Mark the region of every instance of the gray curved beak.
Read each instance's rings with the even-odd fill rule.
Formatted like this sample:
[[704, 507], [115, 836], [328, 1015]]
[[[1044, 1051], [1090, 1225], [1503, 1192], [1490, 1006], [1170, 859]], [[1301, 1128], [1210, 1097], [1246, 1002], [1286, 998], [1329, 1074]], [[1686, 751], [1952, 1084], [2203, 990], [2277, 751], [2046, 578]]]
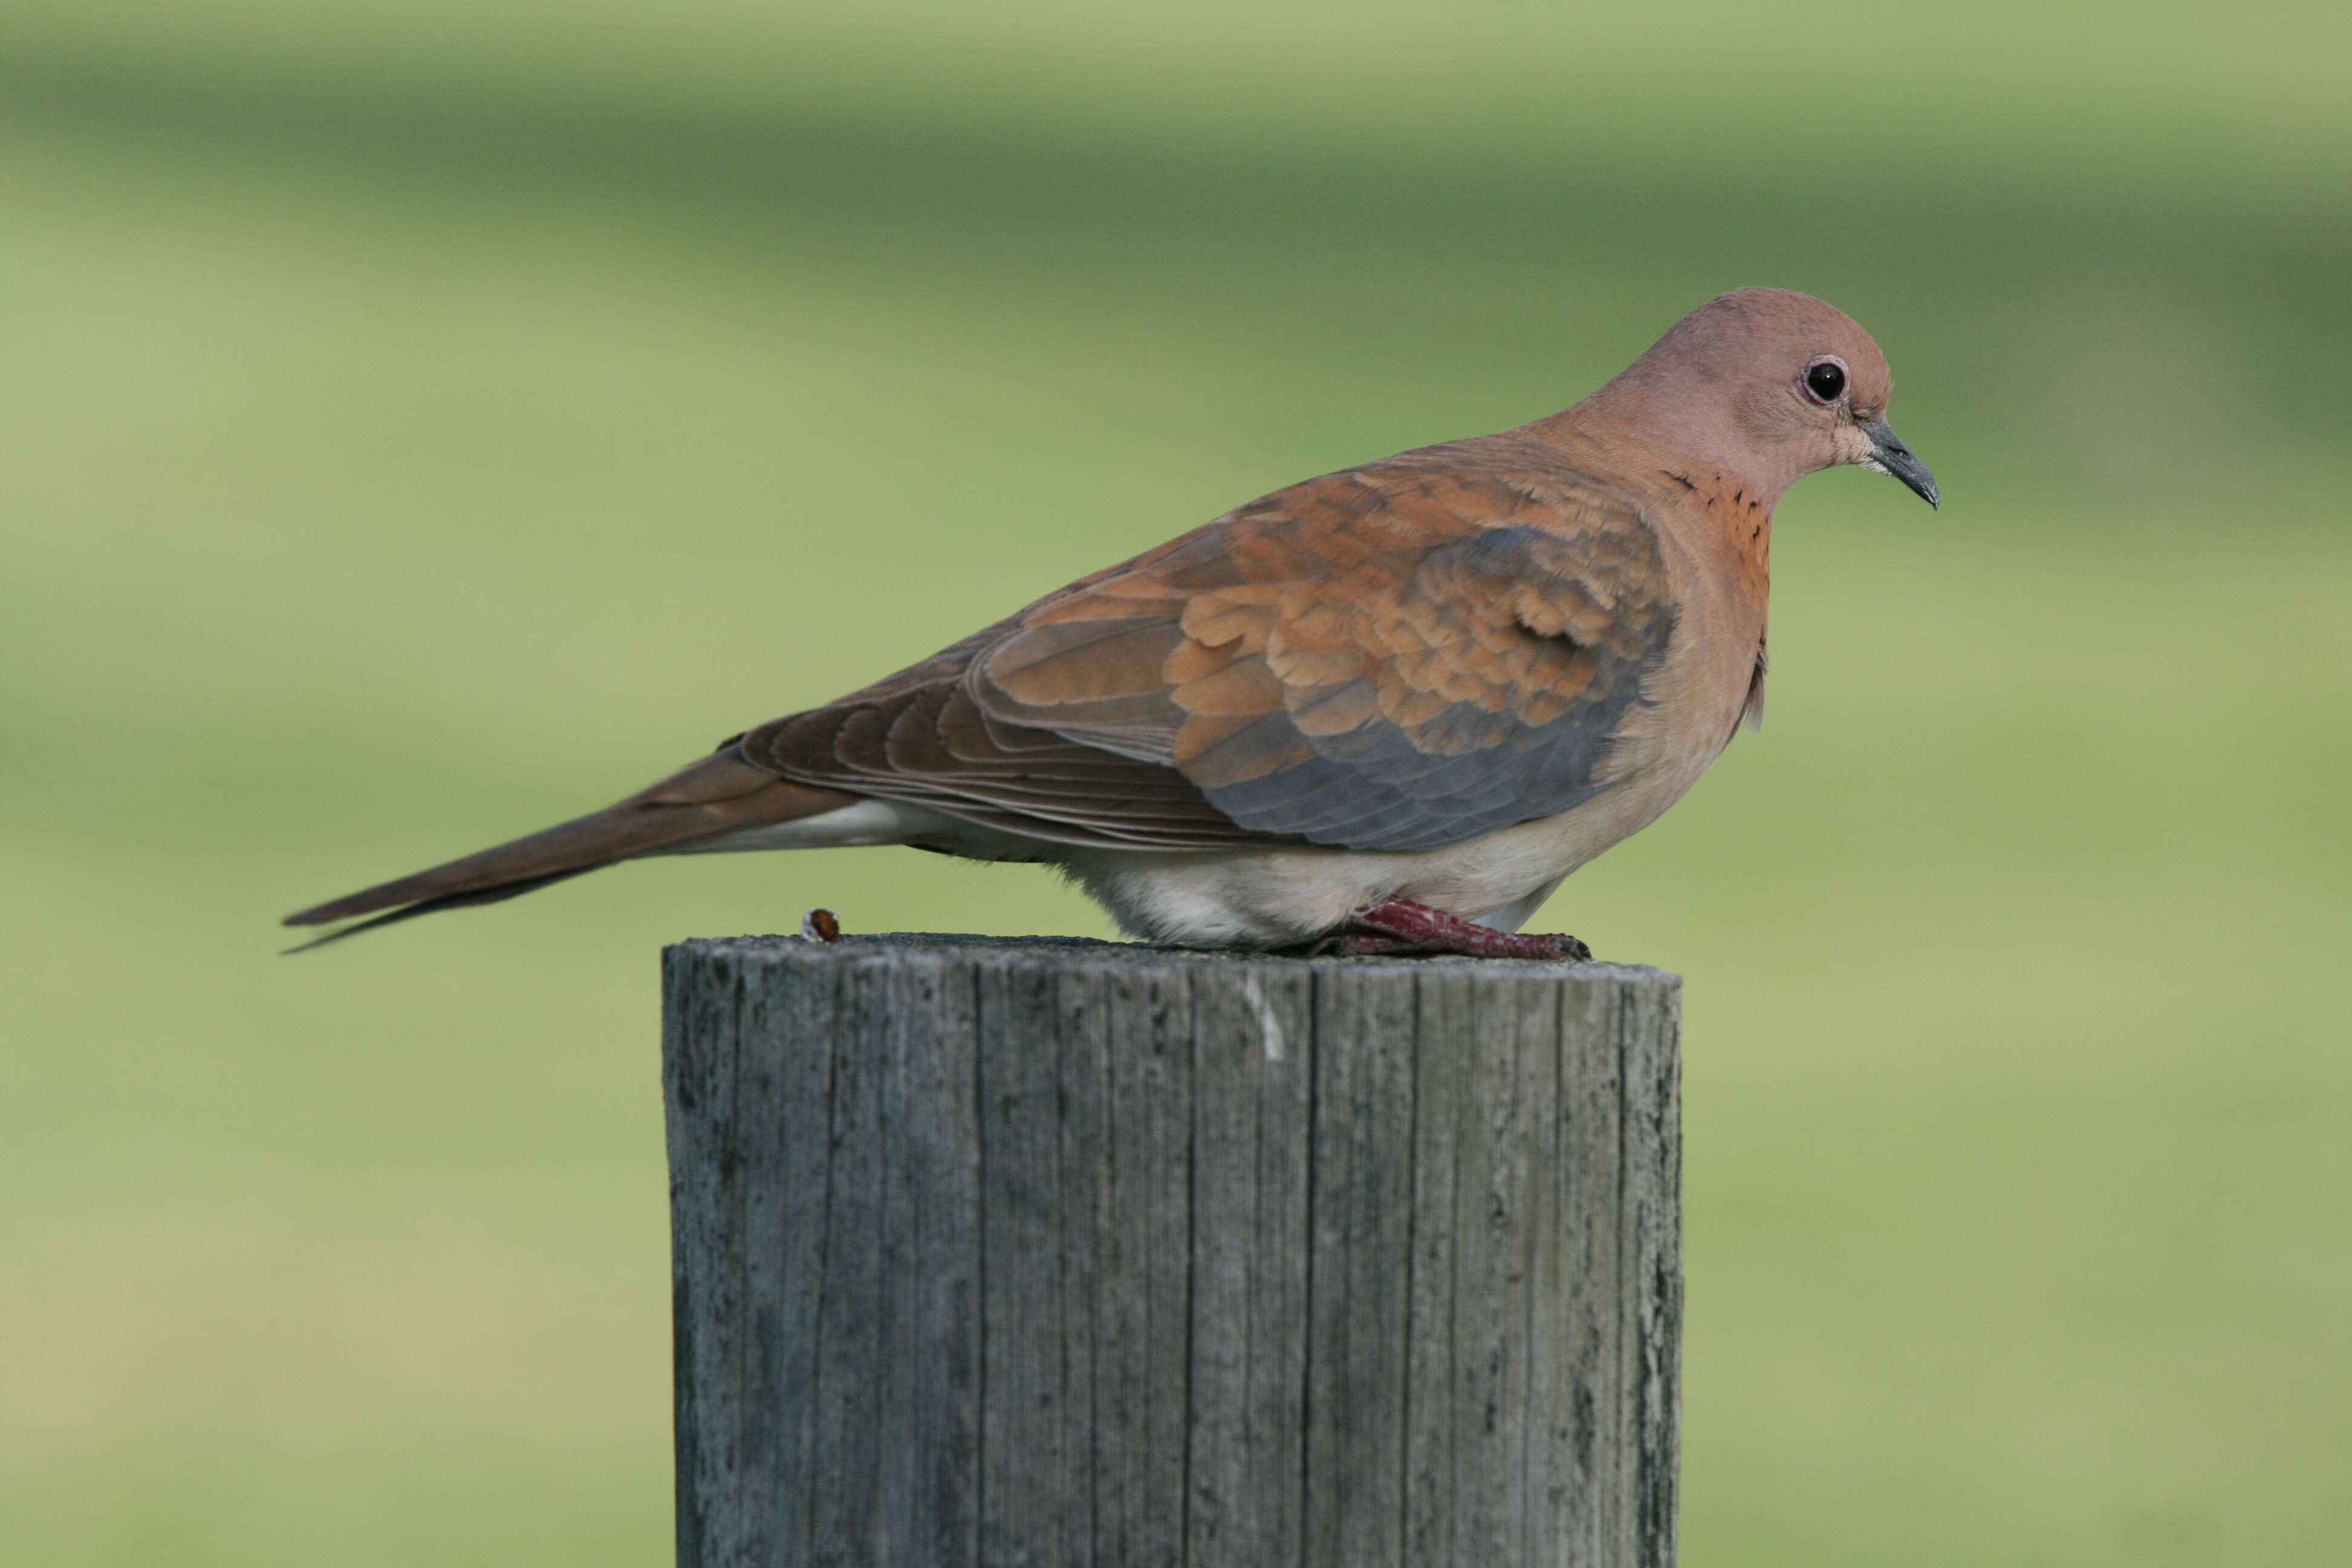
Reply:
[[1882, 420], [1863, 424], [1861, 427], [1873, 442], [1872, 453], [1862, 460], [1862, 466], [1897, 479], [1936, 509], [1940, 496], [1933, 475], [1885, 422]]

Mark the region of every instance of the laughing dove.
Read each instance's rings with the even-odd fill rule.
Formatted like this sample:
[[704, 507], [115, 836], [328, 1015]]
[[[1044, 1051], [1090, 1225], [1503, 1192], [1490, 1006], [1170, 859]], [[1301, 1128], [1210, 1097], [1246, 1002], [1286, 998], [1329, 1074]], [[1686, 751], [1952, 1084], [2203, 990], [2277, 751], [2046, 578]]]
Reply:
[[1423, 447], [1293, 485], [1063, 589], [876, 685], [732, 737], [704, 759], [606, 809], [290, 916], [296, 926], [375, 916], [334, 936], [443, 909], [499, 900], [627, 858], [669, 854], [895, 843], [976, 858], [1058, 865], [1136, 937], [1210, 947], [1587, 957], [1576, 938], [1512, 934], [1569, 873], [1661, 816], [1763, 702], [1769, 523], [1778, 499], [1796, 479], [1843, 463], [1891, 474], [1934, 504], [1934, 479], [1884, 422], [1891, 375], [1873, 339], [1843, 312], [1801, 293], [1750, 288], [1716, 298], [1680, 321], [1630, 367], [1574, 407], [1506, 432]]

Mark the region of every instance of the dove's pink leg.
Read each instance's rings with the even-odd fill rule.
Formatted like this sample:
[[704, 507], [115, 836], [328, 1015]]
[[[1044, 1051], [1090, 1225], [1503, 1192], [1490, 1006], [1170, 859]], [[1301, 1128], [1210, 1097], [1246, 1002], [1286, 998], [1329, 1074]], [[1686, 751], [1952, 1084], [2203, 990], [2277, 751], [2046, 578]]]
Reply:
[[1337, 951], [1345, 955], [1450, 955], [1588, 962], [1592, 956], [1588, 946], [1577, 937], [1561, 934], [1516, 934], [1496, 931], [1411, 900], [1392, 898], [1355, 911], [1339, 933]]

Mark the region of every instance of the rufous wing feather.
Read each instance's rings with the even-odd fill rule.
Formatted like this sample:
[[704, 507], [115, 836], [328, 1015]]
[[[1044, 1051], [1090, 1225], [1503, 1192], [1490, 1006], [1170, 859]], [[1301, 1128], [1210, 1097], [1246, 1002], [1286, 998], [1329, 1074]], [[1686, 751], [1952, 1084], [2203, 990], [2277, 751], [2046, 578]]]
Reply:
[[1664, 654], [1677, 620], [1657, 535], [1635, 500], [1577, 470], [1558, 450], [1500, 436], [1425, 448], [1297, 484], [1047, 597], [926, 661], [832, 704], [761, 726], [742, 738], [746, 757], [784, 777], [920, 805], [992, 827], [1069, 846], [1171, 850], [1310, 843], [1356, 849], [1424, 850], [1568, 809], [1609, 786], [1611, 745]]

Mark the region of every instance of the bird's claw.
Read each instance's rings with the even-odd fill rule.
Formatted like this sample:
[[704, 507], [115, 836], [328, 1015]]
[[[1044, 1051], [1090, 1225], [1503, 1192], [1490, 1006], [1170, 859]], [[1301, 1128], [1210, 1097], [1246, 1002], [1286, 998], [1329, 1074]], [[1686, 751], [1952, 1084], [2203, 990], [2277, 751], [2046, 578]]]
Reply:
[[1331, 950], [1344, 956], [1405, 955], [1447, 955], [1561, 962], [1590, 962], [1593, 956], [1589, 945], [1571, 934], [1506, 933], [1411, 900], [1388, 900], [1356, 911], [1331, 941]]

